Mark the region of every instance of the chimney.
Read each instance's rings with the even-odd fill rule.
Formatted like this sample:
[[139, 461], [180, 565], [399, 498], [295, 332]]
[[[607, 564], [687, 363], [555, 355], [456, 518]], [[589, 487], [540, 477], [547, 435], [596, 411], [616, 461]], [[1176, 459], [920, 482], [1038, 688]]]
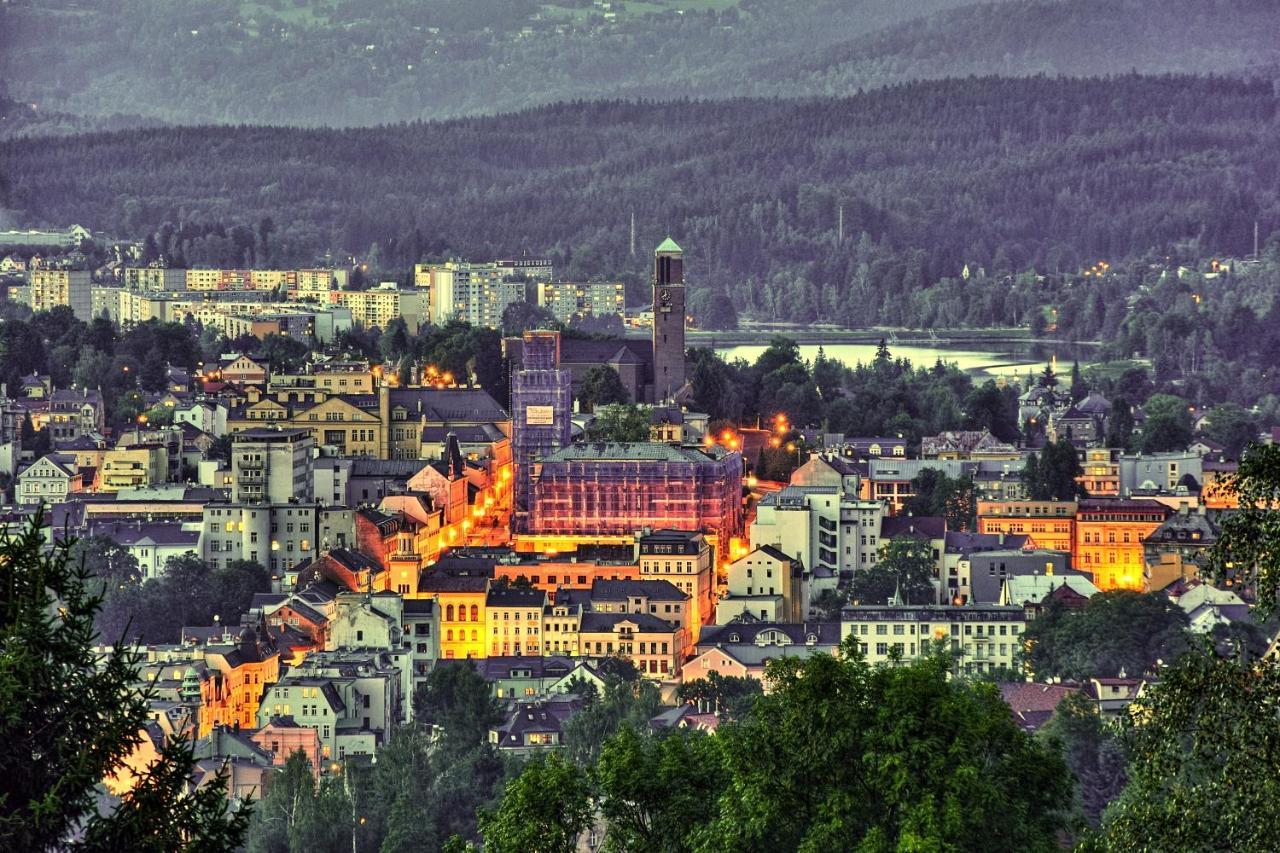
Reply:
[[446, 435], [446, 452], [448, 456], [449, 465], [452, 476], [456, 478], [461, 478], [464, 474], [464, 465], [459, 442], [455, 433], [451, 431]]

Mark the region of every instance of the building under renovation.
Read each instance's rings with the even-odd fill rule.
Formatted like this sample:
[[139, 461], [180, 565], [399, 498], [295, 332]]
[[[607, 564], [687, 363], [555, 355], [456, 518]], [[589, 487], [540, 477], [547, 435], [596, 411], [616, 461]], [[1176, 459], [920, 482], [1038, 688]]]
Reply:
[[704, 532], [716, 536], [721, 546], [742, 533], [742, 456], [720, 447], [705, 448], [651, 443], [590, 443], [565, 447], [543, 457], [532, 484], [530, 507], [530, 533], [542, 536], [584, 537], [634, 534], [645, 528]]
[[529, 331], [522, 338], [522, 366], [512, 377], [512, 455], [514, 471], [513, 522], [516, 532], [527, 532], [529, 528], [530, 494], [535, 465], [543, 457], [569, 445], [572, 407], [570, 373], [559, 366], [560, 335], [553, 331]]

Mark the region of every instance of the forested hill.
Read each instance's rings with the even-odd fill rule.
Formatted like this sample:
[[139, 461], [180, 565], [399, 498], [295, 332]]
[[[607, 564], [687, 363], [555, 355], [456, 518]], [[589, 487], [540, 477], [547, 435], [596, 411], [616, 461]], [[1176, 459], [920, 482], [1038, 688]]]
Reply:
[[442, 0], [11, 0], [0, 4], [0, 87], [37, 110], [119, 122], [133, 116], [169, 123], [284, 123], [308, 126], [359, 125], [505, 111], [570, 99], [833, 95], [918, 79], [986, 74], [1223, 73], [1274, 66], [1280, 56], [1280, 4], [1273, 0], [998, 0], [702, 0]]
[[1129, 73], [1227, 73], [1251, 70], [1280, 79], [1280, 4], [1272, 0], [1007, 0], [949, 10], [916, 19], [816, 52], [804, 52], [785, 62], [762, 63], [753, 75], [756, 94], [844, 94], [858, 88], [921, 79], [990, 74], [1011, 75], [1047, 74], [1086, 75]]
[[[1, 202], [33, 224], [78, 222], [110, 233], [140, 236], [168, 222], [160, 247], [174, 261], [195, 264], [245, 263], [249, 258], [230, 230], [273, 218], [272, 262], [309, 263], [332, 247], [359, 252], [375, 267], [402, 272], [423, 254], [451, 251], [477, 257], [549, 251], [567, 275], [644, 275], [646, 252], [669, 232], [691, 252], [695, 312], [706, 313], [729, 295], [739, 310], [783, 319], [902, 323], [911, 303], [904, 297], [972, 265], [999, 276], [1033, 267], [1048, 272], [1155, 252], [1161, 256], [1248, 253], [1256, 220], [1264, 238], [1280, 229], [1280, 122], [1272, 83], [1200, 78], [1125, 76], [1111, 79], [979, 78], [902, 85], [843, 99], [647, 103], [599, 102], [561, 105], [494, 117], [354, 130], [227, 127], [164, 128], [0, 143]], [[973, 322], [1026, 322], [1023, 309], [993, 290], [970, 317]], [[638, 219], [640, 253], [627, 255], [630, 212]], [[836, 239], [840, 205], [844, 208], [845, 240]]]

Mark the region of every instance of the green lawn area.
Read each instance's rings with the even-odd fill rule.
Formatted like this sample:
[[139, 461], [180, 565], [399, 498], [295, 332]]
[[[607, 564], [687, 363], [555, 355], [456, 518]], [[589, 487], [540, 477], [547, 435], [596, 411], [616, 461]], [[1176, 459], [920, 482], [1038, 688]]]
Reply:
[[626, 14], [642, 15], [646, 14], [661, 13], [667, 9], [666, 5], [656, 2], [644, 2], [642, 0], [629, 1], [617, 4], [623, 7]]
[[695, 11], [717, 10], [718, 11], [734, 7], [738, 5], [739, 0], [674, 0], [668, 5], [673, 8]]
[[[740, 0], [613, 0], [612, 11], [619, 13], [619, 17], [630, 15], [645, 15], [677, 10], [692, 11], [721, 10], [735, 7]], [[594, 13], [599, 15], [600, 11], [597, 7], [573, 7], [557, 5], [555, 2], [542, 5], [541, 9], [544, 15], [549, 18], [582, 20]]]
[[581, 21], [585, 20], [593, 13], [599, 13], [595, 6], [587, 7], [569, 7], [549, 4], [540, 7], [545, 18], [552, 19], [570, 20]]
[[[275, 6], [267, 3], [253, 2], [241, 2], [240, 7], [240, 14], [242, 18], [254, 16], [261, 18], [272, 18], [298, 26], [320, 26], [328, 23], [333, 4], [306, 3], [298, 6], [290, 0], [286, 0]], [[322, 4], [325, 8], [316, 8]]]
[[1093, 375], [1100, 379], [1104, 378], [1117, 379], [1127, 370], [1133, 368], [1141, 368], [1150, 370], [1151, 364], [1148, 359], [1126, 359], [1115, 361], [1092, 363], [1083, 369], [1086, 376]]

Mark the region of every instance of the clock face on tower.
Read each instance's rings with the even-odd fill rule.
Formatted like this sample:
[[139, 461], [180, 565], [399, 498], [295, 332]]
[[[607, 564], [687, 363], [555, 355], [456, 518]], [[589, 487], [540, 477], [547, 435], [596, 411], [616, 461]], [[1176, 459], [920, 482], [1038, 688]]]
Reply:
[[669, 305], [671, 300], [671, 294], [669, 290], [663, 289], [659, 295], [660, 302], [664, 305]]

